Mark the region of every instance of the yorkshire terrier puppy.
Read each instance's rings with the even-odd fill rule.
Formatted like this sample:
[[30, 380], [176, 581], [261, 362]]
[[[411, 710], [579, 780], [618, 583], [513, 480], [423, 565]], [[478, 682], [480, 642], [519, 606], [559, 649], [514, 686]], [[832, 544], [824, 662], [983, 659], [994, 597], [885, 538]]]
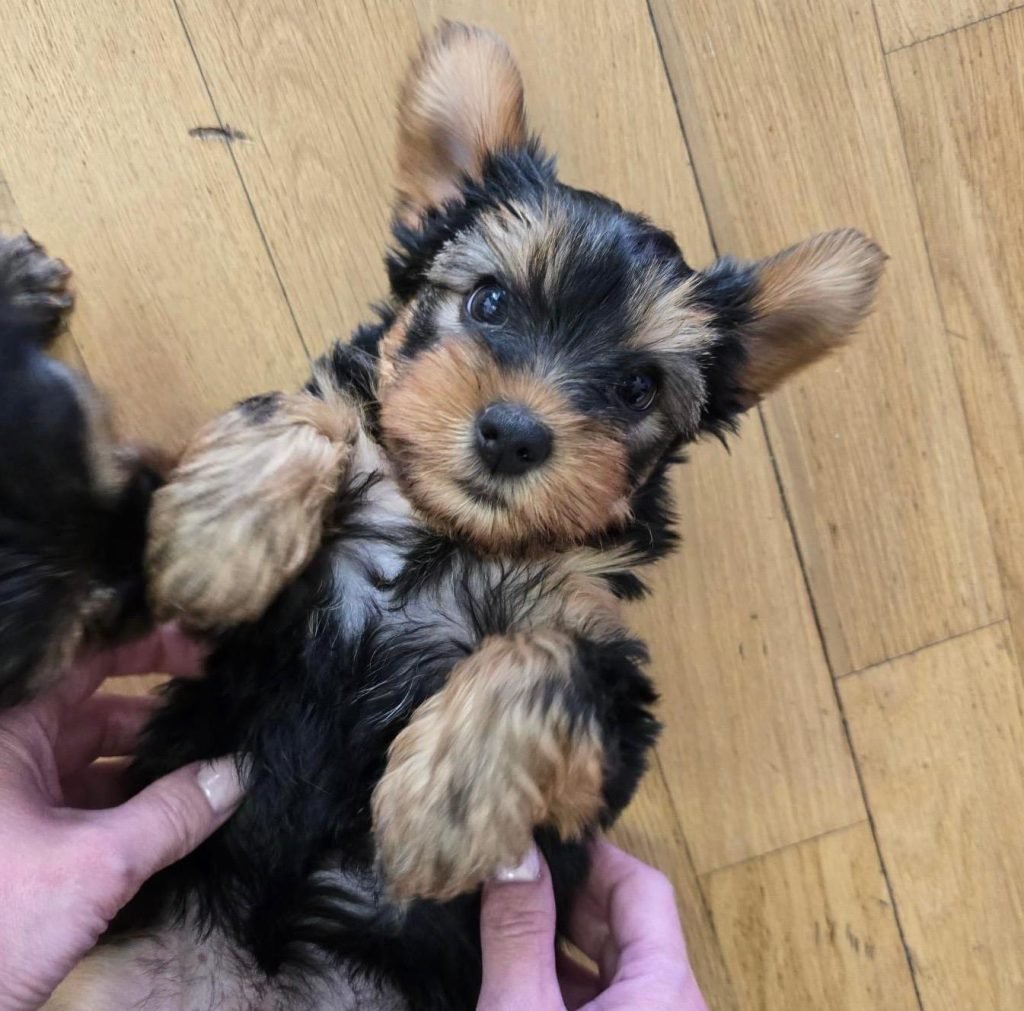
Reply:
[[26, 235], [0, 238], [0, 707], [13, 705], [53, 683], [82, 641], [102, 641], [143, 627], [148, 619], [142, 564], [150, 497], [161, 478], [135, 450], [115, 444], [104, 402], [86, 380], [45, 353], [59, 333], [72, 304], [67, 266], [49, 256]]
[[[305, 389], [247, 399], [199, 433], [152, 502], [145, 562], [153, 610], [210, 636], [214, 645], [203, 681], [173, 684], [134, 765], [139, 786], [191, 760], [236, 752], [251, 766], [248, 797], [232, 820], [194, 854], [152, 879], [53, 1003], [68, 1008], [215, 1006], [227, 1008], [471, 1008], [480, 987], [477, 886], [501, 866], [517, 863], [535, 837], [547, 859], [562, 910], [587, 871], [586, 840], [617, 817], [635, 790], [658, 730], [643, 646], [624, 626], [620, 603], [646, 592], [639, 571], [674, 546], [665, 476], [687, 442], [732, 430], [740, 414], [793, 373], [840, 345], [868, 312], [884, 259], [876, 245], [854, 230], [825, 233], [758, 263], [722, 259], [702, 271], [688, 267], [673, 236], [604, 197], [564, 185], [525, 123], [521, 77], [506, 47], [488, 32], [449, 24], [426, 44], [401, 94], [394, 247], [387, 260], [391, 295], [375, 321], [320, 359]], [[67, 477], [97, 463], [84, 445], [34, 464]], [[36, 645], [65, 642], [55, 615]], [[27, 369], [44, 369], [34, 349], [25, 349]], [[77, 504], [61, 508], [79, 523]]]

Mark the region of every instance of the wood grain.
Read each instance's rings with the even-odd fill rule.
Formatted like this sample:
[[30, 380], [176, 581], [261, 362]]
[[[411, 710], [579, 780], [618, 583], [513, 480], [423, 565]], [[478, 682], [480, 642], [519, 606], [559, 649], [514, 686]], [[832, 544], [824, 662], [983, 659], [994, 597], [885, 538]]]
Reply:
[[839, 682], [879, 839], [903, 925], [926, 1011], [961, 1011], [966, 1008], [1008, 1011], [1024, 1006], [1024, 852], [1020, 844], [1020, 815], [1024, 807], [1024, 689], [1006, 625], [1001, 623]]
[[1019, 66], [1024, 39], [1024, 9], [895, 55], [890, 63], [926, 235], [967, 414], [976, 459], [1019, 656], [1024, 656], [1024, 401], [1024, 293], [1019, 282], [1024, 269], [1024, 190], [1019, 183], [1024, 150], [1024, 77]]
[[745, 1011], [789, 1011], [793, 1009], [827, 1009], [831, 1011], [915, 1011], [918, 1007], [909, 969], [903, 957], [895, 919], [868, 824], [862, 823], [718, 872], [703, 879], [722, 946]]
[[962, 412], [921, 234], [871, 8], [856, 0], [814, 6], [795, 1], [743, 0], [726, 5], [700, 0], [681, 5], [655, 0], [653, 11], [719, 247], [747, 255], [766, 254], [806, 234], [841, 224], [858, 225], [876, 237], [891, 256], [877, 311], [851, 349], [807, 373], [767, 402], [766, 416], [831, 663], [842, 674], [1004, 616], [1004, 607]]
[[723, 959], [720, 945], [703, 898], [684, 835], [674, 809], [661, 767], [656, 763], [650, 770], [626, 812], [610, 834], [611, 840], [628, 852], [658, 868], [669, 877], [675, 888], [690, 957], [696, 978], [708, 1004], [715, 1011], [739, 1011], [740, 1006]]
[[210, 121], [209, 102], [175, 11], [169, 4], [102, 3], [80, 8], [17, 1], [5, 5], [0, 44], [0, 165], [24, 221], [36, 237], [71, 265], [77, 277], [76, 341], [96, 383], [116, 390], [115, 400], [124, 429], [137, 437], [174, 444], [217, 410], [242, 395], [299, 380], [306, 360], [226, 149], [190, 138], [189, 128]]
[[701, 446], [674, 480], [685, 536], [681, 556], [654, 573], [652, 602], [635, 615], [635, 624], [651, 644], [667, 723], [660, 750], [667, 780], [689, 840], [697, 870], [701, 873], [861, 820], [864, 812], [821, 648], [781, 506], [774, 494], [774, 477], [757, 422], [748, 423], [728, 456], [716, 445]]
[[306, 342], [315, 353], [369, 317], [369, 304], [387, 293], [383, 263], [391, 201], [395, 111], [399, 85], [417, 46], [418, 26], [410, 5], [380, 0], [357, 4], [326, 4], [313, 0], [262, 0], [258, 5], [234, 0], [216, 3], [181, 0], [180, 9], [222, 123], [242, 132], [247, 139], [233, 142], [232, 149]]
[[878, 0], [875, 4], [882, 43], [887, 52], [942, 34], [1003, 12], [1017, 5], [1013, 0]]

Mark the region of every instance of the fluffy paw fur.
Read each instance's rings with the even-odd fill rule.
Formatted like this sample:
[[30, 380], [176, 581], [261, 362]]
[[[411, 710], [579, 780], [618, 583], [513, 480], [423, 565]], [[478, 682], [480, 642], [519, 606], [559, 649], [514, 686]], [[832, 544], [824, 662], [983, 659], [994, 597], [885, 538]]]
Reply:
[[59, 332], [65, 317], [73, 307], [73, 297], [67, 287], [72, 272], [61, 260], [48, 256], [43, 248], [25, 233], [13, 236], [0, 236], [0, 302], [19, 318], [40, 328], [49, 339]]
[[308, 563], [320, 542], [325, 515], [343, 478], [357, 430], [356, 414], [345, 403], [324, 401], [305, 393], [292, 395], [273, 394], [246, 401], [205, 427], [188, 448], [166, 486], [156, 494], [151, 516], [147, 563], [151, 600], [158, 618], [175, 618], [198, 630], [249, 622], [260, 616], [280, 589]]
[[379, 862], [392, 896], [402, 901], [419, 897], [445, 901], [475, 888], [500, 867], [518, 863], [526, 853], [536, 827], [551, 824], [563, 838], [579, 837], [595, 821], [602, 803], [603, 751], [597, 726], [574, 705], [570, 678], [573, 646], [568, 636], [554, 632], [491, 638], [453, 670], [446, 687], [425, 702], [391, 747], [387, 769], [373, 796], [373, 822]]

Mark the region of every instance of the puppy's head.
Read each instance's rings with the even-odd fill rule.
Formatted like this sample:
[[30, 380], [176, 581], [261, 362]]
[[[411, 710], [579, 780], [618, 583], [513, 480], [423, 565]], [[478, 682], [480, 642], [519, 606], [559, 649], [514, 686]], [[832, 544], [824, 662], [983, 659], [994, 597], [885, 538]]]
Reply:
[[688, 267], [673, 236], [604, 197], [565, 186], [526, 128], [521, 75], [503, 42], [485, 31], [448, 23], [427, 43], [404, 88], [400, 109], [395, 250], [388, 263], [397, 318], [380, 343], [381, 431], [406, 491], [421, 510], [442, 527], [491, 551], [532, 543], [566, 546], [627, 521], [632, 497], [666, 453], [706, 431], [720, 432], [785, 378], [842, 343], [868, 310], [885, 259], [876, 245], [852, 229], [820, 235], [763, 261], [746, 263], [724, 258], [702, 272]]

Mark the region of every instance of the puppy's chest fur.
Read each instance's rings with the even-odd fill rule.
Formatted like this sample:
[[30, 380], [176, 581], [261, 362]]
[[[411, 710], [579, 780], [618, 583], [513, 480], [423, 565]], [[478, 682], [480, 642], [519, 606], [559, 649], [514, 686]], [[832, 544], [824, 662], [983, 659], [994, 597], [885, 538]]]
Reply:
[[615, 569], [617, 558], [590, 551], [538, 559], [483, 556], [428, 531], [397, 484], [381, 447], [363, 432], [358, 438], [334, 533], [326, 539], [324, 550], [326, 599], [310, 616], [309, 637], [332, 636], [356, 641], [370, 634], [384, 642], [391, 662], [400, 662], [403, 653], [422, 678], [430, 668], [446, 675], [455, 661], [472, 651], [486, 635], [529, 631], [541, 625], [577, 625], [585, 622], [581, 614], [573, 614], [572, 601], [616, 613], [619, 608], [602, 576]]

